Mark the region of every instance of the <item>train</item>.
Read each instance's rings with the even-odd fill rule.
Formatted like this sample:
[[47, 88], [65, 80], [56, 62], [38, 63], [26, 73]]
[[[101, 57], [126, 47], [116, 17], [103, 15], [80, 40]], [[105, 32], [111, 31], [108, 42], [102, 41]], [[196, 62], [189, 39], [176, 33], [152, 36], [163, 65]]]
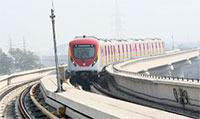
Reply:
[[106, 66], [113, 63], [120, 62], [127, 60], [146, 56], [155, 55], [161, 54], [164, 53], [164, 41], [158, 38], [135, 39], [107, 39], [97, 38], [93, 36], [81, 36], [83, 37], [78, 36], [80, 37], [75, 37], [74, 40], [70, 41], [69, 44], [69, 53], [68, 66], [68, 70], [71, 75], [71, 79], [79, 79], [75, 82], [82, 85], [85, 81], [89, 82], [94, 80], [94, 81], [98, 79]]

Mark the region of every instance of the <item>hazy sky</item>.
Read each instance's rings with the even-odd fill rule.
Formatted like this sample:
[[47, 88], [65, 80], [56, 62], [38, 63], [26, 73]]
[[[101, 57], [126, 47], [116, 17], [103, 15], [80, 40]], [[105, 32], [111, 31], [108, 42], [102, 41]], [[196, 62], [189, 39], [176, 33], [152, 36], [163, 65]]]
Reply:
[[[175, 42], [192, 41], [196, 41], [200, 40], [200, 0], [118, 0], [121, 16], [121, 25], [123, 29], [123, 36], [127, 38], [142, 38], [157, 37], [161, 38], [167, 42], [171, 42], [171, 37], [173, 34]], [[7, 51], [9, 47], [9, 37], [11, 38], [13, 47], [23, 48], [23, 36], [26, 41], [26, 49], [42, 54], [47, 53], [53, 54], [53, 51], [51, 52], [53, 45], [51, 23], [49, 16], [51, 7], [51, 0], [1, 0], [0, 5], [0, 47], [5, 51]], [[56, 22], [57, 44], [66, 44], [76, 36], [79, 36], [84, 34], [104, 38], [113, 38], [115, 29], [114, 24], [116, 8], [115, 7], [115, 0], [54, 0], [54, 4], [56, 17]]]

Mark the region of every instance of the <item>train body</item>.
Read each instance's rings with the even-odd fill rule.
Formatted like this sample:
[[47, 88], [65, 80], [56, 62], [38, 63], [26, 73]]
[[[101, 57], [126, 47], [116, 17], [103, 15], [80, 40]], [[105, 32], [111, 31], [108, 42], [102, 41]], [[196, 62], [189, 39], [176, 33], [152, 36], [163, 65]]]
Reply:
[[122, 40], [100, 39], [93, 37], [77, 37], [69, 43], [69, 56], [68, 65], [69, 73], [70, 71], [72, 77], [76, 77], [76, 79], [82, 79], [84, 80], [97, 78], [105, 66], [109, 64], [126, 60], [145, 56], [161, 54], [164, 52], [164, 44], [163, 40], [159, 39], [132, 39]]

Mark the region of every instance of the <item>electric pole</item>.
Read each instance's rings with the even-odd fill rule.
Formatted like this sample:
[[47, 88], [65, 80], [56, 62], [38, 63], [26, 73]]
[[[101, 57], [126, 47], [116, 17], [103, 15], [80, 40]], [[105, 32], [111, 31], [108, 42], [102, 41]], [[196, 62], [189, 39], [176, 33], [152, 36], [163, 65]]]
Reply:
[[174, 43], [173, 34], [171, 38], [172, 38], [172, 50], [174, 50]]
[[118, 3], [118, 0], [115, 0], [115, 8], [116, 12], [115, 17], [115, 35], [117, 39], [121, 39], [123, 36], [121, 22], [121, 15]]
[[53, 0], [52, 2], [52, 6], [50, 18], [51, 18], [52, 24], [53, 38], [54, 47], [55, 59], [56, 71], [57, 85], [58, 86], [56, 91], [54, 92], [61, 92], [61, 82], [58, 75], [59, 75], [58, 62], [57, 51], [56, 40], [55, 25], [55, 18], [54, 11]]

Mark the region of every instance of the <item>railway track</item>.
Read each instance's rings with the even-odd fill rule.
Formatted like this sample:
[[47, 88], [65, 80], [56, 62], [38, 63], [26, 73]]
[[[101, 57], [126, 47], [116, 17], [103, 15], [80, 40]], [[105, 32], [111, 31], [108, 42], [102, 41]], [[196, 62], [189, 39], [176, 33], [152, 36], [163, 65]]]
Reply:
[[27, 88], [23, 91], [21, 93], [18, 98], [17, 105], [19, 110], [21, 114], [21, 117], [24, 119], [31, 119], [32, 117], [28, 110], [27, 109], [25, 105], [25, 96], [28, 92], [30, 87]]
[[28, 86], [35, 82], [39, 80], [40, 79], [33, 79], [35, 80], [28, 81], [18, 84], [17, 84], [10, 86], [2, 91], [0, 94], [0, 109], [1, 107], [0, 112], [0, 118], [2, 118], [6, 117], [6, 109], [8, 104], [19, 95], [20, 92]]
[[[16, 104], [17, 108], [16, 109], [17, 117], [21, 119], [49, 119], [47, 115], [46, 115], [39, 109], [37, 107], [31, 99], [30, 92], [30, 90], [33, 86], [34, 85], [30, 86], [23, 90], [20, 94], [17, 101], [16, 100]], [[35, 94], [35, 98], [36, 96], [39, 102], [40, 99], [40, 103], [38, 104], [42, 104], [45, 105], [44, 101], [42, 101], [43, 97], [38, 96], [40, 95], [39, 89], [37, 86], [34, 90]], [[37, 90], [37, 94], [36, 92]]]

